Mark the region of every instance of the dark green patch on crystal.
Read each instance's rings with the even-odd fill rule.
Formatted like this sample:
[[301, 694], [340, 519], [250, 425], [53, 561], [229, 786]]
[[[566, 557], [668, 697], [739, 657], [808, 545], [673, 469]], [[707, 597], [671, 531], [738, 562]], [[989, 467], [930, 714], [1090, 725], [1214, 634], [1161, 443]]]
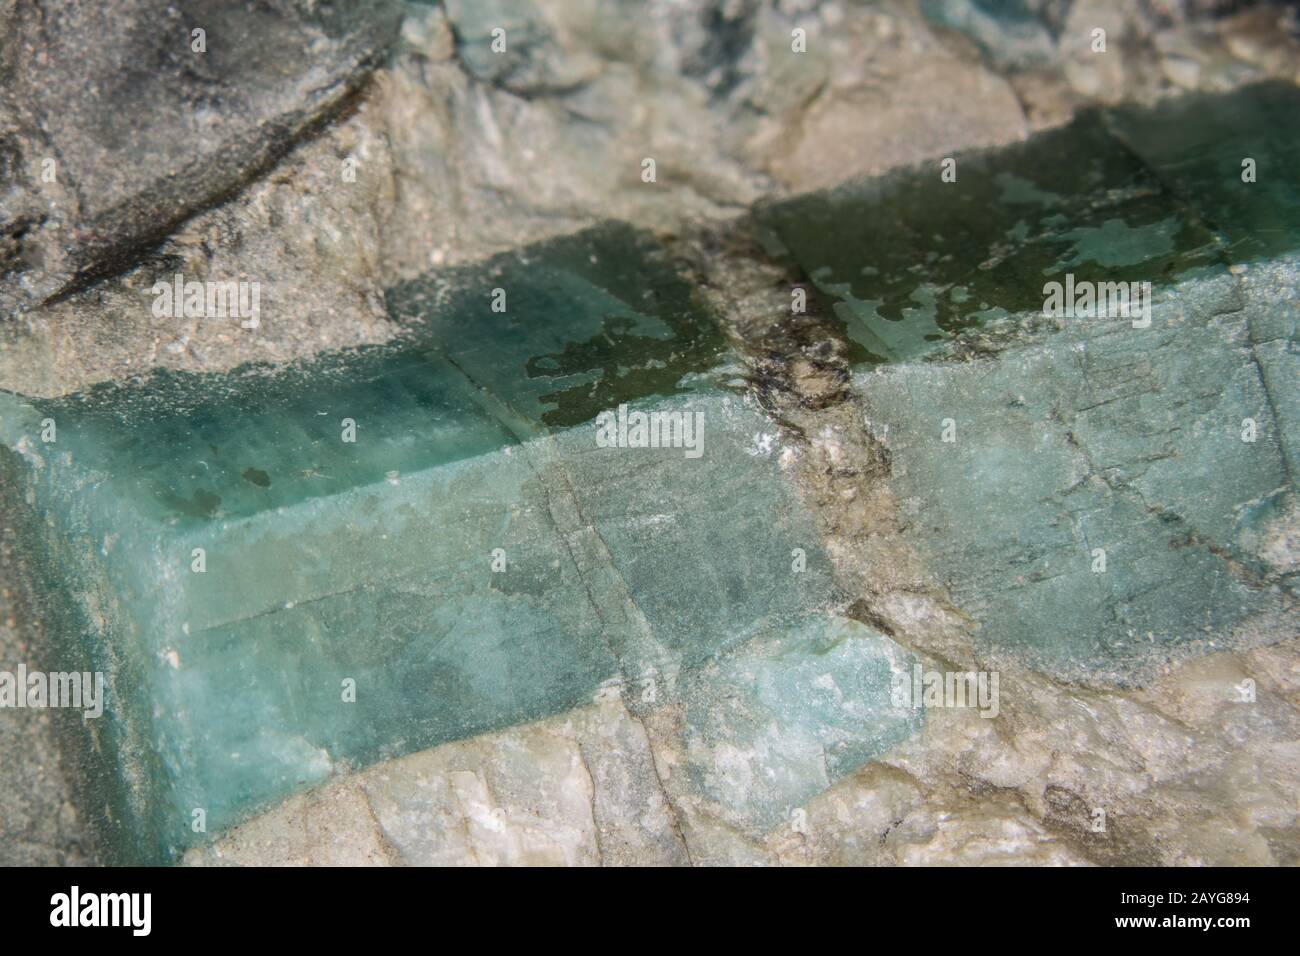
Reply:
[[1221, 247], [1212, 231], [1180, 202], [1146, 164], [1108, 130], [1104, 115], [1089, 111], [1062, 129], [1042, 133], [1022, 144], [957, 157], [956, 182], [941, 182], [939, 161], [759, 208], [759, 224], [810, 279], [824, 306], [839, 316], [850, 338], [865, 348], [874, 361], [898, 361], [923, 355], [942, 339], [996, 315], [1042, 310], [1045, 283], [1073, 272], [1079, 280], [1165, 284], [1191, 269], [1221, 260]]
[[[714, 368], [725, 353], [725, 340], [716, 320], [700, 302], [664, 251], [646, 234], [612, 221], [575, 235], [498, 256], [481, 265], [436, 274], [402, 285], [388, 293], [389, 310], [401, 318], [421, 320], [428, 336], [474, 382], [490, 390], [526, 418], [550, 427], [568, 427], [592, 420], [599, 412], [642, 397], [683, 393], [682, 378]], [[492, 311], [494, 288], [505, 292], [505, 311]]]
[[[1199, 93], [1163, 100], [1156, 108], [1119, 108], [1108, 112], [1108, 124], [1117, 137], [1152, 169], [1155, 175], [1221, 237], [1228, 260], [1239, 263], [1284, 255], [1300, 247], [1300, 88], [1291, 84], [1264, 83], [1225, 95]], [[1244, 160], [1254, 160], [1254, 182], [1243, 180]]]

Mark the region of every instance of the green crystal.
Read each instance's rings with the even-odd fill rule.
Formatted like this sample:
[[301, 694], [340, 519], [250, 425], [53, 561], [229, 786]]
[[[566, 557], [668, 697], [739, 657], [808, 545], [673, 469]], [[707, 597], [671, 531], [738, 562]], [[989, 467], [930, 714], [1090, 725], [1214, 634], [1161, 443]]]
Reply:
[[922, 356], [955, 333], [997, 317], [1042, 308], [1044, 282], [1070, 272], [1104, 269], [1106, 281], [1161, 280], [1213, 260], [1218, 251], [1212, 233], [1201, 223], [1173, 205], [1154, 174], [1107, 131], [1102, 115], [1088, 112], [1067, 126], [1008, 148], [957, 157], [955, 182], [941, 182], [939, 164], [900, 170], [885, 176], [761, 208], [758, 219], [777, 248], [808, 275], [823, 309], [837, 318], [857, 348], [856, 361], [904, 361]]
[[699, 791], [766, 831], [790, 819], [790, 811], [876, 757], [894, 748], [920, 728], [921, 710], [882, 701], [880, 696], [910, 664], [894, 643], [855, 622], [822, 618], [810, 618], [799, 635], [758, 638], [690, 673], [685, 691], [687, 770]]
[[[635, 711], [678, 707], [688, 785], [736, 825], [768, 831], [816, 793], [917, 732], [920, 713], [891, 702], [891, 681], [911, 663], [895, 642], [848, 620], [816, 527], [771, 445], [781, 428], [742, 386], [742, 363], [671, 257], [647, 235], [609, 225], [390, 289], [389, 311], [409, 329], [398, 341], [290, 365], [205, 375], [164, 372], [50, 401], [0, 394], [0, 478], [33, 506], [24, 537], [49, 578], [55, 668], [105, 671], [109, 698], [102, 720], [65, 719], [83, 769], [84, 799], [116, 860], [168, 860], [204, 836], [189, 826], [198, 807], [213, 834], [281, 798], [351, 768], [570, 709], [619, 685]], [[1296, 579], [1269, 561], [1266, 540], [1293, 509], [1300, 428], [1296, 334], [1300, 180], [1292, 163], [1296, 90], [1265, 85], [1222, 97], [1095, 113], [1006, 149], [959, 157], [957, 182], [941, 183], [937, 164], [759, 208], [753, 220], [772, 255], [812, 285], [815, 308], [838, 323], [854, 361], [853, 386], [873, 435], [888, 427], [891, 489], [905, 516], [906, 541], [975, 626], [982, 666], [1013, 658], [1070, 680], [1129, 683], [1178, 653], [1244, 640], [1233, 630], [1259, 616], [1293, 615]], [[1043, 319], [1043, 284], [1069, 271], [1094, 281], [1150, 281], [1156, 290], [1149, 329], [1122, 319]], [[703, 415], [704, 451], [599, 447], [595, 418], [617, 409]], [[1258, 160], [1259, 182], [1242, 182], [1239, 152]], [[1257, 441], [1240, 440], [1245, 418], [1258, 424]], [[807, 571], [791, 573], [796, 548], [807, 554]]]
[[[108, 674], [108, 713], [72, 730], [90, 772], [85, 800], [117, 859], [165, 860], [199, 839], [189, 824], [201, 807], [210, 834], [336, 772], [573, 708], [615, 683], [637, 690], [653, 679], [662, 704], [679, 699], [690, 672], [751, 641], [775, 646], [792, 662], [821, 659], [824, 631], [841, 605], [814, 527], [774, 456], [756, 451], [755, 436], [777, 428], [731, 381], [736, 371], [713, 316], [699, 305], [672, 263], [638, 232], [612, 225], [393, 290], [390, 307], [413, 324], [411, 334], [393, 345], [353, 350], [278, 370], [253, 367], [222, 375], [162, 373], [56, 400], [5, 399], [0, 434], [26, 465], [10, 469], [38, 508], [31, 537], [66, 605], [62, 652], [70, 665]], [[859, 681], [853, 721], [813, 712], [795, 716], [809, 740], [833, 732], [844, 772], [915, 728], [915, 715], [888, 706], [892, 643], [854, 624], [849, 660], [877, 681]], [[701, 413], [705, 428], [700, 458], [678, 449], [599, 448], [593, 416], [621, 405], [644, 411]], [[783, 813], [807, 794], [803, 787], [766, 793], [736, 811], [756, 820]], [[808, 554], [807, 572], [790, 572], [795, 548]], [[57, 422], [56, 442], [38, 440], [46, 419]], [[507, 289], [506, 311], [491, 309], [495, 288]], [[356, 703], [342, 700], [347, 680], [355, 681]], [[345, 419], [355, 424], [355, 442], [343, 441]], [[206, 570], [191, 570], [200, 547]], [[506, 570], [492, 571], [497, 548]], [[771, 705], [760, 688], [754, 707]]]
[[[958, 158], [956, 183], [941, 183], [937, 164], [767, 207], [758, 214], [772, 248], [806, 274], [848, 338], [861, 345], [854, 382], [875, 434], [887, 429], [894, 489], [908, 514], [912, 541], [957, 603], [979, 626], [977, 643], [988, 660], [1007, 653], [1068, 679], [1126, 683], [1178, 652], [1233, 642], [1233, 630], [1254, 615], [1290, 614], [1297, 582], [1267, 561], [1262, 540], [1293, 506], [1300, 421], [1295, 320], [1300, 178], [1293, 161], [1300, 90], [1264, 84], [1225, 96], [1180, 98], [1153, 108], [1094, 112], [1014, 147]], [[1070, 272], [1093, 282], [1151, 282], [1154, 293], [1151, 328], [1134, 328], [1128, 317], [1043, 320], [1044, 283]], [[1243, 182], [1243, 156], [1257, 160], [1258, 181]], [[1255, 442], [1241, 440], [1247, 418], [1258, 428]], [[947, 421], [955, 426], [955, 441], [942, 440]], [[1105, 570], [1099, 572], [1095, 548], [1105, 550]]]

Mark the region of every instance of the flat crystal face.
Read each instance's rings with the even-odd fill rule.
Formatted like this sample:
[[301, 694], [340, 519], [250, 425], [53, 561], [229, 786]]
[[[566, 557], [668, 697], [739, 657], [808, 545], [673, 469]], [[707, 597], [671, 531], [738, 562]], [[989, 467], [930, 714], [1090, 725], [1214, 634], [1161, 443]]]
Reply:
[[[516, 441], [511, 432], [484, 410], [466, 378], [438, 356], [416, 348], [381, 346], [328, 357], [276, 372], [254, 367], [222, 375], [199, 375], [160, 371], [135, 384], [98, 386], [68, 399], [33, 402], [31, 414], [61, 422], [60, 445], [75, 468], [96, 472], [122, 503], [135, 508], [140, 519], [171, 528], [200, 528], [216, 520], [235, 520], [380, 480], [390, 471], [411, 472], [472, 457]], [[342, 441], [347, 420], [353, 422], [359, 441]]]
[[497, 256], [484, 264], [402, 284], [388, 293], [390, 312], [419, 322], [429, 340], [471, 381], [533, 426], [570, 427], [591, 421], [601, 412], [647, 395], [671, 395], [684, 391], [683, 379], [715, 368], [725, 357], [725, 343], [716, 319], [700, 309], [694, 292], [666, 254], [649, 236], [620, 223], [608, 223], [588, 231]]
[[[1129, 684], [1179, 650], [1231, 646], [1234, 628], [1255, 614], [1285, 614], [1293, 598], [1269, 580], [1259, 532], [1284, 513], [1286, 497], [1295, 489], [1283, 447], [1300, 437], [1294, 408], [1276, 414], [1248, 348], [1248, 318], [1224, 318], [1225, 275], [1181, 282], [1154, 308], [1151, 330], [1069, 330], [1004, 353], [998, 363], [937, 363], [908, 370], [896, 365], [854, 376], [872, 416], [889, 423], [895, 487], [935, 573], [980, 628], [975, 643], [992, 659], [1008, 654], [1065, 679]], [[1260, 436], [1243, 454], [1241, 431], [1246, 418], [1255, 422]], [[944, 421], [953, 422], [956, 441], [943, 442]]]
[[856, 361], [903, 361], [923, 356], [954, 333], [998, 317], [1042, 308], [1044, 283], [1072, 272], [1112, 282], [1165, 281], [1219, 258], [1219, 247], [1204, 222], [1172, 199], [1156, 173], [1109, 132], [1103, 115], [1094, 112], [1014, 146], [957, 158], [951, 183], [932, 164], [762, 207], [758, 216], [785, 254], [807, 274], [821, 300], [857, 346]]
[[1266, 82], [1226, 95], [1197, 94], [1168, 99], [1153, 109], [1118, 108], [1107, 112], [1108, 125], [1114, 135], [1149, 167], [1177, 200], [1211, 227], [1224, 242], [1224, 256], [1236, 264], [1286, 255], [1300, 247], [1300, 179], [1293, 159], [1300, 139], [1296, 121], [1300, 98], [1295, 86]]
[[[410, 473], [475, 456], [547, 431], [592, 421], [599, 412], [648, 395], [681, 393], [690, 374], [708, 372], [726, 357], [716, 319], [701, 310], [663, 252], [629, 227], [612, 225], [499, 257], [479, 267], [401, 286], [389, 295], [394, 314], [415, 322], [416, 330], [406, 341], [330, 355], [283, 369], [251, 367], [220, 376], [154, 372], [146, 382], [102, 385], [67, 399], [31, 402], [30, 415], [64, 421], [59, 446], [83, 468], [99, 473], [149, 520], [194, 527], [217, 518], [234, 519], [382, 480], [389, 472]], [[350, 421], [358, 440], [342, 440]], [[509, 297], [495, 298], [492, 290], [509, 288]]]

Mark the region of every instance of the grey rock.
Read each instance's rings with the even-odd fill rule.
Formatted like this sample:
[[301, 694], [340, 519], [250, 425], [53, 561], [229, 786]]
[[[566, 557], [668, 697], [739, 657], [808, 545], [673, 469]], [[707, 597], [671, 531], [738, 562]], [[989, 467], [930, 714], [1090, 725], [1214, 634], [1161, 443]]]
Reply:
[[[0, 710], [0, 866], [86, 865], [95, 858], [90, 838], [74, 806], [66, 760], [60, 759], [52, 712], [4, 708]], [[47, 646], [45, 603], [16, 540], [16, 524], [24, 519], [22, 504], [0, 495], [0, 603], [0, 669], [11, 670], [21, 662], [35, 669], [45, 667]], [[17, 462], [6, 452], [0, 452], [0, 485], [11, 480], [10, 470]]]
[[343, 106], [379, 61], [396, 30], [400, 8], [390, 0], [356, 4], [262, 0], [246, 2], [135, 0], [114, 4], [57, 0], [51, 3], [6, 6], [0, 62], [0, 171], [6, 175], [0, 199], [0, 314], [21, 310], [126, 268], [189, 216], [226, 198], [272, 164], [318, 122]]

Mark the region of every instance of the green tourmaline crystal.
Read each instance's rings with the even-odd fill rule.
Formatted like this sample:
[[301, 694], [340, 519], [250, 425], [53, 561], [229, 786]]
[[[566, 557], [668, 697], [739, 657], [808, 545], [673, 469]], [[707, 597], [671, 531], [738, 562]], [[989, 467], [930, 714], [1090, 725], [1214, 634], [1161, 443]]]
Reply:
[[[26, 463], [24, 484], [40, 518], [30, 532], [55, 584], [69, 599], [63, 651], [79, 668], [108, 674], [108, 714], [75, 730], [93, 767], [87, 800], [119, 859], [167, 860], [195, 840], [194, 810], [214, 833], [278, 798], [346, 769], [572, 708], [611, 685], [657, 686], [656, 706], [693, 694], [691, 672], [753, 642], [853, 684], [854, 709], [838, 715], [814, 707], [778, 717], [806, 742], [798, 760], [814, 760], [823, 741], [837, 749], [832, 775], [843, 774], [916, 727], [916, 715], [889, 707], [889, 680], [898, 652], [888, 640], [828, 616], [840, 604], [814, 529], [772, 452], [756, 448], [755, 437], [777, 428], [735, 387], [719, 328], [664, 256], [629, 228], [611, 226], [493, 260], [485, 266], [393, 290], [392, 309], [413, 321], [412, 334], [397, 344], [337, 354], [277, 371], [249, 367], [222, 376], [169, 373], [51, 401], [5, 399], [0, 434]], [[621, 406], [626, 410], [700, 415], [699, 457], [682, 448], [600, 447], [593, 418]], [[821, 776], [764, 784], [753, 798], [729, 797], [741, 817], [769, 821], [805, 799]], [[771, 687], [734, 679], [727, 695], [759, 715], [774, 704]], [[825, 630], [838, 627], [838, 651], [827, 657]], [[807, 571], [791, 573], [795, 548], [807, 554]], [[53, 443], [39, 437], [47, 419], [58, 428]], [[506, 290], [505, 310], [492, 309], [497, 288]]]
[[[893, 680], [912, 663], [898, 644], [838, 614], [855, 596], [838, 591], [817, 529], [773, 444], [781, 429], [741, 384], [740, 361], [676, 264], [644, 233], [611, 224], [390, 289], [389, 310], [410, 329], [399, 341], [291, 365], [203, 375], [164, 372], [50, 401], [0, 394], [0, 470], [33, 508], [23, 535], [61, 601], [46, 609], [61, 636], [51, 668], [104, 671], [109, 695], [102, 720], [67, 719], [86, 768], [84, 799], [117, 859], [167, 860], [204, 836], [191, 827], [198, 809], [213, 834], [280, 798], [349, 768], [573, 708], [618, 686], [636, 713], [669, 706], [684, 741], [682, 779], [731, 824], [767, 832], [819, 791], [916, 732], [921, 714], [890, 699]], [[853, 398], [889, 451], [888, 484], [905, 517], [899, 535], [974, 625], [981, 667], [1012, 659], [1072, 680], [1123, 684], [1196, 647], [1249, 641], [1252, 622], [1293, 618], [1296, 573], [1278, 565], [1276, 539], [1293, 522], [1300, 427], [1296, 334], [1300, 185], [1294, 165], [1296, 90], [1268, 86], [1146, 110], [1094, 112], [1012, 148], [958, 158], [956, 182], [942, 182], [938, 164], [760, 208], [753, 220], [772, 255], [814, 286], [814, 308], [833, 317], [851, 347]], [[1069, 274], [1081, 281], [1151, 283], [1150, 325], [1126, 317], [1044, 315], [1046, 285]], [[699, 417], [699, 447], [627, 447], [622, 429], [634, 414]], [[615, 412], [619, 443], [600, 440]], [[1243, 157], [1255, 160], [1257, 181], [1243, 179]]]
[[[1269, 561], [1268, 542], [1294, 507], [1300, 430], [1295, 289], [1300, 271], [1300, 180], [1295, 163], [1300, 91], [1265, 84], [1222, 97], [1190, 97], [1149, 109], [1097, 112], [1011, 148], [958, 158], [956, 182], [941, 183], [938, 164], [768, 207], [759, 213], [774, 248], [804, 270], [849, 338], [864, 346], [854, 381], [874, 433], [886, 434], [893, 464], [892, 485], [911, 521], [910, 538], [954, 599], [980, 625], [978, 643], [990, 659], [1007, 652], [1068, 679], [1123, 683], [1182, 650], [1225, 643], [1251, 616], [1293, 614], [1296, 580]], [[1150, 282], [1154, 296], [1148, 328], [1123, 315], [1044, 319], [1045, 284], [1068, 274], [1090, 282]], [[1244, 157], [1255, 160], [1255, 177], [1245, 176]]]
[[1107, 130], [1105, 118], [1095, 111], [1013, 147], [956, 157], [955, 182], [942, 182], [939, 164], [900, 170], [876, 180], [855, 183], [761, 208], [758, 217], [777, 248], [807, 273], [823, 304], [842, 323], [849, 339], [860, 347], [856, 360], [903, 361], [923, 356], [954, 333], [1007, 315], [1042, 309], [1044, 283], [1070, 272], [1104, 281], [1164, 281], [1185, 270], [1217, 260], [1218, 248], [1205, 224], [1172, 201], [1155, 174]]

